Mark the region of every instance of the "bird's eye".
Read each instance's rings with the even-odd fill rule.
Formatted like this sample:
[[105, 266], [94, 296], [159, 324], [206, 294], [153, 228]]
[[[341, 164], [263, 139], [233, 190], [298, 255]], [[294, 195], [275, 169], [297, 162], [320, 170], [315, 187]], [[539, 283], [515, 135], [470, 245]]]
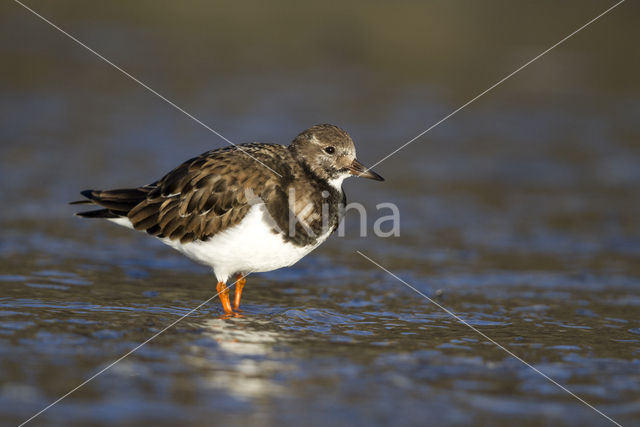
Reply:
[[335, 152], [335, 148], [333, 146], [329, 146], [325, 148], [325, 152], [329, 154], [334, 154]]

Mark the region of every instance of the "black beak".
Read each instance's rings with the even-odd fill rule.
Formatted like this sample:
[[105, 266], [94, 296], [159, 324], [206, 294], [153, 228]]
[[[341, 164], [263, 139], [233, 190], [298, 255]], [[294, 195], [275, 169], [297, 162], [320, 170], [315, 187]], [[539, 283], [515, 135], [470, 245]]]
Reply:
[[363, 165], [355, 158], [348, 168], [351, 174], [360, 177], [372, 179], [378, 181], [384, 181], [384, 178], [379, 175], [371, 170], [367, 168]]

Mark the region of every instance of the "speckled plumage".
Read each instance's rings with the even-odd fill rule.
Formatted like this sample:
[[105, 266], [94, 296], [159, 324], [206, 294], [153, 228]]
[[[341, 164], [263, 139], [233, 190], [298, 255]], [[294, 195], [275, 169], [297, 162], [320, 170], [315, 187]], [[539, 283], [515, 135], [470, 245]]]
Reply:
[[[288, 244], [304, 250], [292, 249], [289, 257], [270, 264], [263, 261], [256, 271], [266, 271], [288, 265], [303, 256], [323, 241], [337, 227], [340, 220], [341, 207], [346, 201], [341, 185], [343, 178], [354, 175], [383, 180], [380, 176], [365, 168], [355, 159], [355, 146], [347, 133], [338, 127], [326, 124], [313, 126], [298, 135], [289, 146], [273, 144], [253, 143], [213, 150], [186, 161], [154, 183], [136, 188], [101, 191], [87, 190], [81, 193], [88, 199], [77, 203], [88, 203], [98, 205], [103, 209], [77, 213], [84, 217], [109, 219], [155, 236], [194, 259], [212, 266], [220, 280], [225, 281], [237, 263], [238, 268], [251, 269], [251, 262], [241, 262], [243, 257], [258, 256], [269, 256], [268, 250], [289, 253]], [[281, 237], [282, 246], [264, 234], [262, 241], [273, 247], [251, 252], [242, 252], [234, 247], [234, 235], [245, 244], [247, 237], [235, 232], [250, 215], [254, 224], [245, 226], [247, 230], [261, 230], [268, 227], [270, 232]], [[214, 258], [221, 256], [218, 245], [230, 246], [224, 251], [238, 251], [233, 265], [220, 265]], [[248, 214], [255, 205], [263, 206], [265, 220]], [[290, 230], [291, 216], [295, 214], [294, 228]], [[210, 240], [208, 252], [202, 252]], [[226, 240], [215, 237], [226, 235]]]

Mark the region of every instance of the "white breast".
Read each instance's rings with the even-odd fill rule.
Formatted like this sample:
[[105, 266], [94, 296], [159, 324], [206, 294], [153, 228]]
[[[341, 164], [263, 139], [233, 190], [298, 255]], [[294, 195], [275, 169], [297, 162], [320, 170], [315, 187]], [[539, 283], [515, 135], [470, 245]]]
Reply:
[[[166, 244], [174, 248], [193, 260], [212, 267], [218, 280], [226, 282], [233, 273], [265, 272], [292, 265], [325, 241], [331, 230], [320, 236], [315, 244], [301, 247], [285, 241], [281, 235], [273, 232], [268, 212], [264, 204], [255, 204], [240, 223], [214, 236], [206, 241], [196, 241], [183, 244], [178, 241], [165, 238], [159, 239]], [[130, 221], [125, 218], [118, 218], [111, 221], [132, 228]]]
[[265, 272], [292, 265], [321, 244], [328, 236], [330, 232], [320, 237], [315, 244], [301, 247], [285, 241], [281, 235], [273, 232], [272, 227], [273, 221], [268, 221], [268, 213], [264, 204], [258, 204], [253, 206], [239, 224], [214, 236], [206, 242], [198, 241], [184, 244], [168, 239], [161, 239], [166, 243], [196, 261], [212, 267], [218, 280], [225, 281], [235, 272]]

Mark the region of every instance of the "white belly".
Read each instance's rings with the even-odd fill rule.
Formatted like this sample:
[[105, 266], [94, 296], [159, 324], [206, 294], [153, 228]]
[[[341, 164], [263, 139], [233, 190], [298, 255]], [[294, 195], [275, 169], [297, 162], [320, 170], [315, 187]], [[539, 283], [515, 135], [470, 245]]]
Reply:
[[[265, 218], [268, 213], [264, 204], [258, 204], [253, 206], [239, 224], [217, 234], [206, 241], [198, 241], [182, 244], [177, 240], [160, 239], [166, 244], [174, 248], [193, 260], [212, 267], [218, 280], [226, 282], [231, 275], [235, 273], [265, 272], [292, 265], [325, 241], [329, 235], [330, 231], [319, 237], [315, 244], [301, 247], [285, 241], [280, 234], [273, 233]], [[125, 226], [131, 227], [129, 220], [124, 218], [119, 218], [112, 221]]]

